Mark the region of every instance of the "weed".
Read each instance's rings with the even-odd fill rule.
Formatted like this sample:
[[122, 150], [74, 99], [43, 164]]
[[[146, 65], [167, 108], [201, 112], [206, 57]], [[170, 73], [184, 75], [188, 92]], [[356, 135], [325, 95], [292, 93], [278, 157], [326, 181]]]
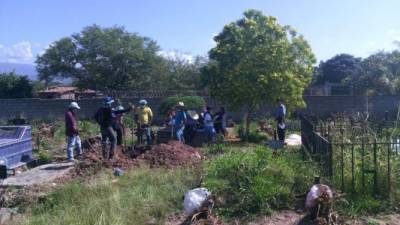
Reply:
[[222, 156], [213, 159], [207, 163], [205, 180], [206, 186], [212, 190], [216, 195], [224, 198], [224, 206], [218, 210], [226, 216], [245, 217], [262, 213], [267, 213], [274, 209], [287, 208], [292, 202], [296, 193], [305, 193], [309, 188], [316, 170], [312, 164], [306, 164], [301, 159], [300, 155], [291, 153], [284, 153], [275, 157], [270, 149], [263, 147], [258, 147], [245, 153], [239, 152], [231, 152]]
[[39, 164], [45, 164], [50, 163], [53, 159], [53, 158], [49, 153], [48, 151], [43, 150], [39, 152], [38, 156]]
[[103, 172], [100, 177], [92, 181], [90, 184], [76, 181], [68, 184], [59, 190], [54, 192], [47, 196], [43, 202], [33, 207], [29, 215], [25, 220], [23, 224], [30, 225], [53, 224], [78, 224], [82, 225], [101, 224], [135, 224], [139, 225], [150, 224], [164, 224], [166, 214], [176, 212], [181, 209], [182, 201], [182, 197], [185, 191], [194, 187], [196, 178], [191, 169], [164, 170], [160, 169], [137, 168], [128, 172], [123, 176], [117, 179], [109, 172]]
[[372, 197], [368, 195], [364, 195], [366, 196], [348, 196], [346, 200], [347, 201], [341, 201], [336, 203], [335, 205], [339, 212], [352, 216], [363, 215], [377, 214], [383, 212], [388, 212], [391, 208], [388, 202], [384, 199], [380, 199]]
[[232, 146], [228, 144], [224, 143], [217, 143], [219, 144], [214, 144], [208, 145], [203, 148], [203, 153], [206, 155], [215, 155], [228, 153], [230, 151]]

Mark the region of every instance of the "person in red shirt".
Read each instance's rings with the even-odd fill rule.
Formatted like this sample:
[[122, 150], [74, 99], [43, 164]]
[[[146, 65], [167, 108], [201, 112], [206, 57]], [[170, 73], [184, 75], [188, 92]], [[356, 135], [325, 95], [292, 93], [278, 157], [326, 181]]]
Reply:
[[78, 156], [82, 154], [81, 140], [79, 136], [78, 123], [76, 117], [76, 111], [80, 109], [79, 105], [75, 102], [71, 102], [65, 114], [65, 123], [67, 142], [67, 155], [68, 161], [74, 161], [74, 149], [76, 148]]

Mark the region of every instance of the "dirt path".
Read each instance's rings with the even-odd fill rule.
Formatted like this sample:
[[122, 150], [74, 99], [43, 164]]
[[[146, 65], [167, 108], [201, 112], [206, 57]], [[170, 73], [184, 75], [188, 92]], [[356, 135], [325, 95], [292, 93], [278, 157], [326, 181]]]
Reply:
[[[295, 212], [295, 211], [286, 210], [284, 211], [274, 212], [271, 216], [267, 216], [258, 218], [253, 221], [248, 223], [248, 225], [297, 225], [302, 219], [304, 215]], [[175, 214], [168, 216], [165, 225], [241, 225], [243, 224], [239, 221], [225, 222], [218, 218], [212, 217], [206, 220], [203, 220], [192, 223], [189, 222], [187, 216], [182, 213], [180, 214]], [[307, 223], [306, 225], [312, 225]]]
[[400, 214], [391, 214], [389, 215], [383, 215], [371, 217], [365, 217], [358, 219], [353, 220], [349, 220], [344, 224], [347, 225], [400, 225]]
[[283, 211], [275, 212], [270, 216], [266, 216], [249, 223], [248, 225], [259, 225], [263, 224], [268, 225], [297, 225], [302, 219], [304, 215], [295, 212], [290, 210], [287, 210]]

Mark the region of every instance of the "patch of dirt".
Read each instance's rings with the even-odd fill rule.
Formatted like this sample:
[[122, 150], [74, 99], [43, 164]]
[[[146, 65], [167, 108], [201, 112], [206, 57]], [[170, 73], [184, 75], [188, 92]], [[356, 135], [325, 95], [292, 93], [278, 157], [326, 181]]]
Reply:
[[[294, 211], [287, 210], [283, 211], [275, 212], [270, 216], [266, 216], [261, 218], [259, 218], [247, 224], [252, 225], [259, 225], [263, 224], [274, 225], [292, 225], [303, 224], [302, 222], [304, 215], [305, 214], [300, 214]], [[304, 224], [310, 225], [313, 223], [305, 223]], [[306, 221], [309, 222], [309, 220]]]
[[102, 164], [108, 168], [119, 167], [117, 168], [127, 169], [134, 166], [145, 165], [151, 168], [155, 168], [159, 167], [170, 168], [181, 166], [188, 166], [200, 163], [204, 157], [201, 152], [194, 148], [176, 141], [171, 141], [166, 144], [155, 145], [151, 147], [141, 146], [136, 146], [133, 148], [129, 147], [125, 148], [117, 148], [115, 155], [115, 159], [103, 161], [101, 138], [99, 137], [94, 137], [86, 139], [81, 145], [84, 149], [84, 154], [82, 158], [82, 164], [86, 164], [88, 166]]
[[43, 123], [38, 126], [38, 130], [41, 137], [53, 138], [54, 136], [55, 131], [55, 127], [51, 124], [45, 123]]
[[166, 220], [165, 225], [229, 225], [222, 220], [214, 215], [210, 215], [206, 218], [202, 218], [197, 220], [191, 220], [193, 219], [183, 212], [181, 213], [177, 213], [169, 215]]
[[383, 215], [364, 217], [365, 218], [347, 220], [344, 224], [347, 225], [393, 225], [399, 225], [400, 223], [400, 214], [391, 214], [389, 215]]
[[166, 144], [161, 144], [153, 146], [151, 150], [147, 151], [138, 157], [137, 160], [143, 161], [147, 164], [152, 168], [157, 167], [165, 167], [170, 168], [180, 166], [188, 166], [196, 164], [201, 162], [204, 157], [201, 152], [192, 147], [181, 143], [177, 141], [170, 141]]

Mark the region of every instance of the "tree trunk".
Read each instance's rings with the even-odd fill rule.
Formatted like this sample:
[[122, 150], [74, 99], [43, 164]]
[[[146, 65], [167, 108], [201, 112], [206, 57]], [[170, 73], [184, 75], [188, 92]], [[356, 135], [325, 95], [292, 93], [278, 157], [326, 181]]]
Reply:
[[247, 143], [249, 139], [250, 129], [250, 121], [251, 123], [250, 117], [252, 110], [249, 109], [245, 114], [245, 138]]

